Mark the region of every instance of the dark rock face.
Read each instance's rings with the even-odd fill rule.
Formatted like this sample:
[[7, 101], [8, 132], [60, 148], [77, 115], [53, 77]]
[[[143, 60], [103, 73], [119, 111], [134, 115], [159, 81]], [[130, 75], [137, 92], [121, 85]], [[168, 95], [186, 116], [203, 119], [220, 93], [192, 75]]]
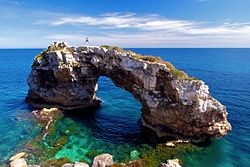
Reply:
[[29, 89], [27, 101], [35, 107], [58, 107], [62, 109], [72, 109], [99, 105], [101, 101], [95, 96], [98, 89], [97, 81], [100, 76], [107, 76], [118, 86], [132, 93], [142, 104], [142, 124], [156, 132], [159, 137], [170, 136], [201, 140], [207, 137], [221, 137], [225, 135], [231, 130], [231, 126], [227, 120], [227, 115], [226, 108], [209, 94], [208, 87], [202, 80], [193, 80], [181, 79], [175, 76], [171, 70], [163, 63], [151, 62], [138, 59], [133, 55], [136, 53], [118, 51], [115, 49], [109, 49], [91, 46], [81, 47], [75, 47], [69, 46], [64, 43], [55, 43], [39, 58], [35, 59], [33, 67], [28, 79]]

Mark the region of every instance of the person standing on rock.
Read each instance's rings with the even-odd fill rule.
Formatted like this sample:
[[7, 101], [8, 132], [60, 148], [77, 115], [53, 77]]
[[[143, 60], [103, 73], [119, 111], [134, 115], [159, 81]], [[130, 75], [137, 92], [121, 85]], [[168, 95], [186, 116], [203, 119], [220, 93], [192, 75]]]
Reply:
[[89, 43], [89, 41], [88, 36], [85, 41], [85, 43]]

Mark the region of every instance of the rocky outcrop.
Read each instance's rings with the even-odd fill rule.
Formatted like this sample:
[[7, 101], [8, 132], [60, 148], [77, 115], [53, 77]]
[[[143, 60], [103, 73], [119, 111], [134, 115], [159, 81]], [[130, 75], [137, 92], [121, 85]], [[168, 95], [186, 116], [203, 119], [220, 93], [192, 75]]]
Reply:
[[225, 135], [231, 130], [231, 126], [227, 120], [227, 115], [226, 108], [209, 94], [208, 87], [203, 81], [186, 77], [180, 76], [180, 71], [176, 70], [168, 63], [159, 61], [156, 58], [139, 56], [133, 52], [111, 47], [81, 46], [77, 47], [69, 46], [65, 43], [55, 43], [46, 50], [37, 56], [34, 61], [31, 72], [28, 79], [29, 89], [27, 101], [35, 107], [58, 107], [62, 109], [72, 109], [93, 106], [98, 106], [101, 102], [96, 95], [98, 88], [97, 80], [101, 76], [107, 76], [118, 86], [132, 93], [134, 97], [140, 101], [142, 105], [142, 125], [151, 129], [160, 137], [167, 136], [190, 138], [194, 141], [204, 139], [208, 137], [221, 137]]

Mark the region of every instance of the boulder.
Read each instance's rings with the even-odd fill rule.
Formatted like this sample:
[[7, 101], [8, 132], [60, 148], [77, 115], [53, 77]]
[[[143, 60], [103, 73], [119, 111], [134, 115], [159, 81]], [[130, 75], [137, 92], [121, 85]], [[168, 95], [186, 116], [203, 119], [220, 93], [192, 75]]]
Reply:
[[171, 159], [173, 160], [168, 160], [167, 163], [162, 163], [158, 166], [161, 167], [181, 167], [179, 159]]
[[76, 162], [72, 163], [67, 163], [62, 166], [63, 167], [89, 167], [89, 165], [85, 163], [81, 162]]
[[74, 164], [72, 163], [67, 163], [62, 166], [63, 167], [74, 167]]
[[25, 159], [21, 158], [16, 158], [18, 159], [15, 159], [9, 163], [9, 166], [12, 167], [27, 167], [27, 163], [26, 163]]
[[12, 156], [9, 160], [9, 161], [13, 161], [13, 160], [21, 158], [25, 156], [27, 154], [25, 152], [21, 152], [19, 153], [18, 153]]
[[167, 142], [166, 145], [168, 147], [175, 147], [175, 144], [172, 142]]
[[74, 165], [74, 167], [89, 167], [89, 165], [85, 163], [81, 162], [75, 162]]
[[102, 154], [100, 155], [99, 155], [94, 158], [92, 167], [109, 167], [113, 165], [113, 159], [112, 155], [108, 154]]

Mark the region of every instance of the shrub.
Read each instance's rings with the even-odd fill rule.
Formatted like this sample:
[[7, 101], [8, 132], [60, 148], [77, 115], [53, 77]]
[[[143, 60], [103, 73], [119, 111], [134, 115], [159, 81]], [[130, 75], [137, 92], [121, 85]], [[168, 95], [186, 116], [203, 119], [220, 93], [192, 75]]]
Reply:
[[181, 71], [177, 69], [169, 62], [164, 62], [164, 64], [168, 67], [175, 77], [185, 79], [192, 80], [192, 78], [191, 78], [183, 71]]
[[163, 61], [160, 57], [154, 56], [144, 55], [146, 56], [141, 56], [135, 57], [141, 60], [152, 62], [162, 63]]
[[44, 50], [40, 53], [34, 58], [35, 60], [40, 61], [44, 59], [45, 57], [45, 53], [49, 50], [47, 49]]
[[117, 52], [131, 54], [136, 54], [130, 50], [125, 50], [121, 48], [116, 46], [103, 45], [99, 47], [102, 47], [100, 48], [113, 49], [117, 51]]
[[198, 80], [198, 78], [194, 77], [189, 77], [187, 78], [184, 79], [190, 81], [193, 80]]
[[107, 45], [103, 45], [99, 47], [108, 49], [112, 46]]
[[178, 70], [176, 69], [173, 73], [174, 75], [183, 79], [186, 79], [190, 77], [183, 71]]

